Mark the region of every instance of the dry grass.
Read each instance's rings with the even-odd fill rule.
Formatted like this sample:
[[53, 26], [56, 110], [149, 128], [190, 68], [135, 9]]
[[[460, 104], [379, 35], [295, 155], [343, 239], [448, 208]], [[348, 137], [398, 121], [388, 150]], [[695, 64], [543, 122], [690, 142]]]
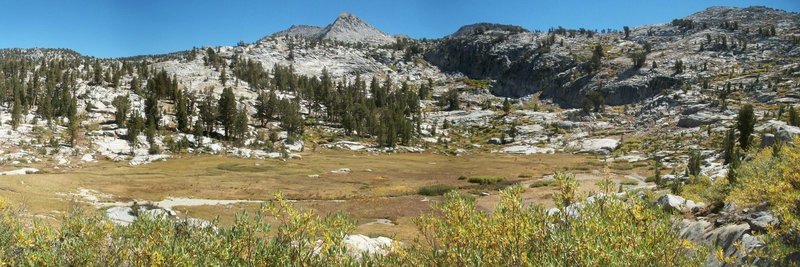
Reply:
[[[489, 196], [477, 198], [479, 207], [494, 207], [498, 200], [495, 190], [521, 181], [526, 188], [528, 179], [513, 180], [492, 186], [476, 185], [456, 178], [461, 176], [540, 177], [556, 170], [573, 169], [586, 164], [591, 158], [583, 155], [557, 154], [521, 156], [485, 153], [459, 157], [428, 153], [377, 154], [320, 149], [316, 152], [303, 154], [302, 159], [288, 161], [243, 159], [220, 156], [192, 156], [139, 166], [129, 166], [124, 163], [102, 162], [73, 169], [63, 170], [34, 166], [48, 172], [43, 174], [0, 177], [0, 195], [12, 202], [21, 204], [32, 216], [58, 218], [69, 208], [70, 197], [64, 195], [86, 188], [115, 196], [103, 201], [127, 201], [131, 200], [158, 201], [168, 197], [181, 197], [219, 199], [269, 200], [274, 192], [281, 191], [299, 207], [312, 209], [322, 213], [345, 212], [358, 222], [358, 232], [366, 234], [383, 233], [395, 235], [402, 240], [411, 240], [417, 231], [411, 220], [421, 213], [430, 211], [431, 204], [440, 201], [441, 197], [417, 195], [421, 187], [439, 184], [459, 188], [465, 193], [490, 192]], [[243, 209], [255, 211], [260, 204], [238, 204], [222, 206], [176, 207], [180, 215], [210, 219], [219, 218], [219, 224], [230, 224], [234, 213]], [[552, 206], [552, 187], [529, 188], [522, 195], [526, 203]], [[584, 191], [596, 190], [592, 176], [588, 174], [580, 187]], [[377, 219], [389, 219], [398, 225], [366, 224]], [[330, 173], [338, 168], [348, 168], [353, 171], [348, 174]], [[320, 175], [314, 179], [308, 175]]]

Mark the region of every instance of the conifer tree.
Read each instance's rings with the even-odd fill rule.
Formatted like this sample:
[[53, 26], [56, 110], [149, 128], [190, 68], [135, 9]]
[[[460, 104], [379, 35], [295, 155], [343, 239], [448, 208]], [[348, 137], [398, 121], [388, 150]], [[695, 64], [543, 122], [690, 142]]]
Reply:
[[249, 116], [246, 108], [243, 104], [242, 107], [236, 115], [234, 125], [236, 139], [242, 139], [245, 135], [247, 133], [249, 120]]
[[194, 137], [198, 144], [200, 144], [204, 133], [204, 128], [203, 121], [200, 119], [196, 119], [194, 125], [192, 129]]
[[698, 151], [694, 151], [690, 154], [690, 158], [688, 163], [687, 166], [688, 171], [691, 176], [696, 176], [700, 175], [701, 167], [701, 156], [699, 152]]
[[224, 88], [217, 105], [218, 110], [217, 113], [217, 119], [222, 126], [226, 137], [231, 137], [231, 131], [234, 124], [235, 119], [237, 111], [235, 95], [230, 87]]
[[752, 105], [746, 103], [740, 110], [737, 119], [737, 128], [739, 132], [739, 143], [742, 150], [747, 151], [750, 146], [750, 143], [752, 139], [751, 136], [754, 130], [755, 120], [756, 120], [753, 109]]
[[115, 120], [119, 128], [124, 128], [127, 121], [127, 116], [130, 112], [130, 101], [128, 95], [116, 96], [112, 102], [112, 105], [116, 108], [115, 115]]
[[258, 95], [256, 102], [256, 111], [255, 118], [259, 120], [259, 121], [262, 126], [266, 126], [266, 122], [271, 119], [272, 115], [270, 112], [272, 107], [269, 106], [271, 100], [269, 95], [263, 92]]
[[655, 156], [654, 158], [654, 162], [653, 166], [654, 170], [654, 181], [657, 187], [661, 185], [661, 170], [662, 166], [661, 159], [659, 156]]
[[[21, 108], [22, 110], [20, 98], [18, 93], [15, 93], [14, 97], [12, 110], [11, 123], [12, 129], [16, 130], [20, 120], [21, 114]], [[17, 91], [19, 90], [15, 90], [15, 92]]]
[[507, 115], [510, 113], [511, 109], [511, 105], [508, 98], [506, 97], [503, 103], [503, 110], [506, 116]]
[[724, 164], [729, 164], [732, 160], [733, 155], [736, 144], [735, 136], [735, 132], [734, 129], [729, 129], [726, 133], [725, 140], [724, 138], [723, 150]]
[[221, 70], [219, 79], [223, 86], [226, 86], [227, 80], [226, 70], [224, 66]]
[[790, 106], [788, 113], [789, 118], [788, 120], [788, 124], [792, 126], [800, 126], [800, 115], [797, 114], [799, 113], [795, 110], [794, 106]]
[[601, 67], [601, 60], [604, 56], [603, 48], [602, 45], [597, 45], [596, 44], [593, 50], [593, 54], [591, 60], [590, 71], [588, 72], [593, 72], [597, 70]]
[[216, 100], [213, 95], [209, 92], [204, 100], [201, 104], [199, 108], [200, 118], [205, 125], [205, 131], [207, 135], [209, 135], [214, 132], [215, 127], [217, 119], [217, 115]]
[[70, 144], [73, 148], [76, 145], [77, 137], [80, 125], [78, 121], [77, 110], [77, 99], [73, 97], [69, 105], [68, 115], [68, 119], [69, 123], [67, 128], [70, 139]]
[[160, 112], [158, 105], [158, 101], [156, 93], [151, 92], [147, 94], [145, 101], [145, 124], [149, 127], [152, 123], [153, 127], [157, 127], [161, 117]]
[[190, 123], [189, 120], [189, 112], [188, 105], [189, 105], [187, 97], [180, 93], [179, 92], [178, 97], [176, 105], [176, 118], [178, 131], [186, 133], [189, 132]]
[[137, 110], [134, 110], [130, 115], [127, 123], [127, 139], [130, 144], [132, 153], [138, 145], [138, 136], [144, 126], [144, 121], [139, 114], [141, 113]]

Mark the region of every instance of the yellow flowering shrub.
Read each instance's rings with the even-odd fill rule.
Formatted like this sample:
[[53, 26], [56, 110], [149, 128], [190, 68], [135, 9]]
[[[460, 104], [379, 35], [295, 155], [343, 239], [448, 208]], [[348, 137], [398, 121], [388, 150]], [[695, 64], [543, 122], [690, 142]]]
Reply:
[[769, 148], [761, 150], [753, 155], [751, 160], [743, 162], [737, 170], [738, 178], [729, 195], [728, 200], [744, 207], [759, 205], [766, 202], [768, 208], [780, 220], [780, 224], [768, 230], [767, 239], [767, 251], [763, 251], [761, 256], [768, 257], [771, 261], [781, 263], [786, 257], [791, 255], [800, 256], [800, 137], [790, 146], [784, 145], [774, 149]]
[[557, 174], [556, 179], [561, 187], [555, 198], [561, 212], [549, 215], [539, 206], [527, 207], [522, 204], [520, 187], [502, 191], [501, 201], [493, 212], [488, 213], [477, 210], [474, 201], [449, 192], [445, 202], [437, 206], [436, 213], [420, 217], [417, 222], [423, 239], [403, 249], [404, 261], [413, 266], [522, 266], [701, 266], [706, 256], [704, 248], [695, 248], [691, 242], [679, 238], [666, 213], [637, 198], [619, 198], [608, 195], [595, 197], [593, 202], [577, 202], [576, 183], [573, 175]]

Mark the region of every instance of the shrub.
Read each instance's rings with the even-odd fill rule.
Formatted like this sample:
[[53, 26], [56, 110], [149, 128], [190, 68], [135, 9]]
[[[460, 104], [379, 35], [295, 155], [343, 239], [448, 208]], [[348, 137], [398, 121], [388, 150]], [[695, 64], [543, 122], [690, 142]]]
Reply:
[[620, 184], [625, 185], [637, 185], [639, 184], [639, 180], [630, 178], [627, 178], [621, 181], [620, 180]]
[[421, 187], [418, 191], [418, 194], [428, 196], [435, 196], [442, 195], [450, 191], [455, 190], [455, 187], [447, 185], [441, 184], [438, 184], [434, 185]]
[[556, 186], [557, 184], [558, 183], [554, 180], [550, 179], [543, 179], [541, 180], [533, 181], [530, 185], [531, 188], [545, 187]]
[[767, 240], [767, 246], [769, 250], [760, 255], [781, 264], [776, 265], [792, 265], [784, 261], [800, 253], [800, 163], [800, 140], [795, 140], [792, 146], [785, 145], [777, 149], [765, 149], [753, 154], [751, 161], [743, 162], [735, 170], [737, 177], [736, 181], [727, 199], [741, 206], [755, 206], [765, 202], [781, 223], [768, 231]]
[[[672, 227], [668, 217], [663, 212], [636, 198], [627, 199], [629, 202], [603, 198], [592, 203], [587, 203], [580, 211], [580, 216], [571, 216], [564, 212], [548, 216], [540, 205], [531, 207], [522, 203], [520, 187], [501, 191], [501, 200], [493, 212], [484, 212], [477, 209], [474, 201], [462, 198], [452, 193], [446, 194], [446, 201], [436, 205], [432, 213], [415, 220], [424, 239], [403, 248], [401, 261], [412, 266], [702, 266], [705, 259], [706, 252], [701, 248], [689, 257], [687, 251], [693, 249], [692, 243], [679, 238], [677, 230]], [[568, 183], [570, 175], [562, 175], [560, 179]]]
[[472, 176], [474, 177], [469, 177], [467, 181], [471, 183], [475, 183], [483, 185], [495, 184], [496, 183], [504, 181], [504, 177], [496, 176]]

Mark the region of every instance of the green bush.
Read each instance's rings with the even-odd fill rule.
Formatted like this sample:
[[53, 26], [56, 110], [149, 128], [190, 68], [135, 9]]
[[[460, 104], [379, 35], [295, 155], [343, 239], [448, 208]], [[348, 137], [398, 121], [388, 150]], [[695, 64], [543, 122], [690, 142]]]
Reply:
[[455, 187], [447, 185], [441, 184], [438, 184], [434, 185], [421, 187], [418, 191], [418, 194], [428, 196], [435, 196], [442, 195], [450, 191], [455, 190]]
[[531, 188], [546, 187], [557, 186], [557, 181], [550, 179], [543, 179], [541, 180], [537, 180], [532, 182], [530, 185]]
[[800, 138], [796, 138], [792, 145], [780, 145], [776, 147], [763, 149], [748, 156], [752, 160], [743, 162], [735, 171], [737, 178], [731, 186], [730, 194], [726, 199], [744, 207], [754, 207], [768, 202], [769, 208], [780, 221], [780, 224], [770, 228], [765, 238], [767, 250], [755, 254], [760, 257], [769, 259], [781, 266], [789, 266], [799, 264], [797, 257], [800, 253], [800, 163]]
[[[403, 265], [418, 266], [702, 266], [708, 252], [702, 248], [695, 249], [691, 242], [681, 239], [665, 213], [649, 204], [636, 198], [614, 200], [601, 198], [593, 203], [587, 203], [580, 211], [580, 216], [572, 216], [566, 213], [547, 215], [542, 207], [524, 205], [520, 196], [520, 187], [501, 191], [501, 200], [493, 212], [488, 213], [477, 209], [475, 201], [462, 198], [452, 193], [446, 194], [446, 201], [435, 206], [434, 212], [419, 218], [416, 222], [424, 239], [403, 249]], [[567, 186], [565, 191], [576, 188]], [[564, 194], [573, 196], [574, 192]], [[695, 251], [690, 256], [688, 251]], [[564, 184], [571, 183], [565, 179]]]
[[498, 183], [503, 181], [505, 177], [495, 176], [472, 176], [474, 177], [469, 177], [467, 181], [471, 183], [475, 183], [483, 185], [488, 185]]

